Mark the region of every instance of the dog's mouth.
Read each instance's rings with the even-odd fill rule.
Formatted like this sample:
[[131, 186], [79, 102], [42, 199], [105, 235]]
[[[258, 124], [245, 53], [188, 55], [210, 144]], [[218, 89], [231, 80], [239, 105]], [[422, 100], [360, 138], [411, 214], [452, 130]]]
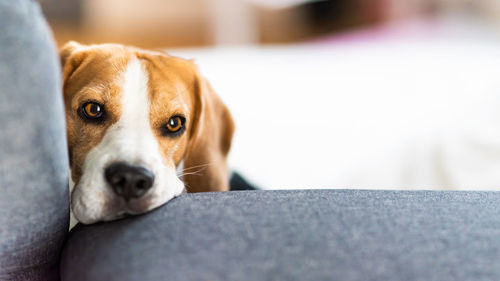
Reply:
[[108, 218], [103, 219], [106, 221], [110, 221], [122, 219], [126, 219], [127, 218], [136, 216], [141, 214], [143, 213], [134, 213], [136, 214], [131, 213], [124, 211], [126, 212], [121, 212], [118, 214], [114, 216], [111, 216]]
[[113, 204], [115, 207], [108, 210], [109, 214], [101, 219], [104, 221], [109, 221], [121, 219], [135, 216], [147, 213], [153, 209], [148, 202], [142, 202], [144, 201], [148, 201], [150, 200], [137, 199], [133, 199], [129, 201], [125, 202], [125, 200], [119, 196], [115, 196], [112, 200], [120, 201], [121, 203]]
[[[155, 187], [151, 188], [139, 196], [132, 196], [126, 193], [119, 193], [108, 184], [104, 183], [101, 188], [90, 188], [86, 185], [77, 184], [73, 190], [71, 200], [73, 213], [78, 221], [87, 224], [99, 221], [110, 221], [132, 216], [146, 213], [155, 208], [155, 195], [154, 191]], [[95, 192], [88, 193], [83, 190], [91, 189]]]

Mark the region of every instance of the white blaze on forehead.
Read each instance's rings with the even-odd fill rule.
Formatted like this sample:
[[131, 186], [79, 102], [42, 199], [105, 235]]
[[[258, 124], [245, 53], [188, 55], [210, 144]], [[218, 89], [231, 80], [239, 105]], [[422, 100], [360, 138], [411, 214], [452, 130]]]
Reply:
[[131, 59], [123, 76], [122, 101], [122, 114], [119, 123], [124, 126], [128, 127], [127, 129], [122, 131], [132, 130], [136, 136], [133, 139], [138, 142], [136, 148], [139, 149], [140, 145], [144, 145], [142, 142], [147, 139], [140, 136], [144, 132], [148, 137], [151, 133], [151, 128], [149, 125], [149, 106], [150, 104], [148, 92], [148, 76], [140, 61], [136, 59]]
[[121, 131], [129, 137], [129, 141], [131, 141], [129, 149], [139, 152], [144, 145], [151, 145], [154, 143], [144, 143], [153, 141], [157, 145], [155, 140], [151, 139], [152, 135], [151, 128], [149, 122], [149, 113], [150, 103], [148, 91], [148, 75], [140, 61], [137, 59], [131, 59], [123, 76], [122, 97], [122, 112], [119, 123], [122, 126]]
[[100, 145], [104, 145], [106, 152], [110, 154], [109, 162], [123, 161], [132, 164], [142, 165], [156, 173], [158, 166], [157, 161], [161, 161], [161, 159], [158, 141], [155, 137], [150, 124], [150, 103], [148, 84], [148, 74], [143, 64], [136, 58], [130, 60], [125, 70], [117, 79], [117, 83], [121, 85], [121, 114], [117, 123], [110, 127], [104, 137]]
[[122, 86], [121, 97], [121, 115], [118, 122], [112, 126], [106, 136], [109, 135], [113, 142], [119, 144], [119, 148], [120, 152], [113, 156], [119, 160], [133, 164], [143, 165], [156, 174], [160, 165], [163, 160], [160, 151], [160, 147], [150, 123], [150, 111], [151, 103], [149, 93], [148, 83], [149, 77], [144, 65], [137, 59], [132, 59], [128, 64], [126, 69], [118, 80]]
[[163, 162], [158, 143], [150, 124], [150, 104], [148, 84], [148, 74], [145, 68], [139, 60], [134, 58], [128, 64], [126, 70], [117, 78], [117, 83], [121, 85], [121, 113], [118, 122], [109, 127], [101, 142], [97, 146], [90, 150], [84, 161], [82, 178], [72, 194], [73, 211], [78, 219], [85, 223], [113, 219], [116, 215], [124, 212], [126, 207], [119, 197], [112, 190], [105, 181], [104, 174], [106, 167], [115, 162], [123, 162], [136, 165], [141, 165], [150, 170], [155, 176], [154, 184], [150, 192], [143, 197], [149, 197], [149, 204], [148, 209], [154, 208], [166, 202], [181, 193], [185, 187], [176, 174], [175, 169], [165, 166]]

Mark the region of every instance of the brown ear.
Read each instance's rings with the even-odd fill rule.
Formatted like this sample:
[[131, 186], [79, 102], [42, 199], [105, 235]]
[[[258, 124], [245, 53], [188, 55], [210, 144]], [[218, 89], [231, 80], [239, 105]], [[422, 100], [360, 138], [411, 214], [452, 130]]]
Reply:
[[[70, 41], [61, 48], [59, 52], [62, 70], [63, 95], [65, 102], [66, 108], [68, 108], [70, 101], [67, 97], [68, 93], [67, 88], [67, 80], [75, 71], [81, 64], [87, 53], [81, 51], [85, 47], [74, 41]], [[68, 146], [68, 150], [70, 165], [72, 165], [73, 160], [72, 153], [71, 144], [70, 140], [74, 130], [72, 129], [74, 125], [72, 120], [67, 118], [66, 121], [67, 128]]]
[[59, 54], [60, 54], [61, 65], [63, 74], [63, 84], [78, 67], [82, 62], [85, 56], [85, 52], [80, 52], [78, 51], [84, 49], [84, 46], [74, 41], [70, 41], [64, 45], [60, 50]]
[[[234, 123], [229, 111], [205, 79], [199, 75], [195, 82], [194, 93], [195, 97], [194, 106], [195, 110], [192, 125], [190, 138], [184, 159], [184, 169], [188, 172], [184, 177], [184, 181], [188, 192], [221, 191], [225, 191], [229, 190], [229, 173], [227, 165], [227, 156], [230, 149], [232, 138], [234, 131]], [[192, 174], [189, 172], [200, 171]]]

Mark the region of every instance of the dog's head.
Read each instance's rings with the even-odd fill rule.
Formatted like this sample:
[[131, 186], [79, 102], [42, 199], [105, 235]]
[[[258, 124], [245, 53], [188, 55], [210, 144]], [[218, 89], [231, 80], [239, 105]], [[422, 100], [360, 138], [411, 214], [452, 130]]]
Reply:
[[85, 46], [71, 41], [61, 49], [68, 143], [72, 179], [75, 184], [71, 197], [73, 213], [80, 222], [87, 223], [111, 220], [130, 214], [143, 213], [161, 205], [183, 192], [185, 188], [190, 192], [228, 190], [228, 175], [226, 157], [229, 151], [234, 128], [230, 113], [205, 80], [200, 76], [196, 67], [192, 62], [157, 52], [146, 51], [131, 47], [111, 44]]

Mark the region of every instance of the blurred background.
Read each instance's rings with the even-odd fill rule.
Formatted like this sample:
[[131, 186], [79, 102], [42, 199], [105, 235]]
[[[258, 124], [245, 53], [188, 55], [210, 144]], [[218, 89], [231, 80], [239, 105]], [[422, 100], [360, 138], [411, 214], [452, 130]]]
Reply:
[[71, 0], [40, 0], [59, 46], [70, 40], [88, 43], [114, 42], [164, 50], [178, 56], [195, 59], [201, 70], [231, 110], [237, 125], [237, 129], [229, 163], [255, 184], [266, 189], [293, 188], [456, 189], [500, 189], [500, 2], [496, 0], [333, 0], [326, 1], [298, 0]]
[[53, 28], [57, 41], [61, 43], [70, 40], [92, 43], [107, 42], [119, 42], [152, 48], [204, 46], [226, 44], [268, 44], [300, 42], [322, 36], [390, 23], [418, 19], [434, 20], [453, 17], [476, 19], [500, 26], [500, 6], [496, 0], [330, 0], [182, 0], [66, 0], [40, 0], [46, 15]]

